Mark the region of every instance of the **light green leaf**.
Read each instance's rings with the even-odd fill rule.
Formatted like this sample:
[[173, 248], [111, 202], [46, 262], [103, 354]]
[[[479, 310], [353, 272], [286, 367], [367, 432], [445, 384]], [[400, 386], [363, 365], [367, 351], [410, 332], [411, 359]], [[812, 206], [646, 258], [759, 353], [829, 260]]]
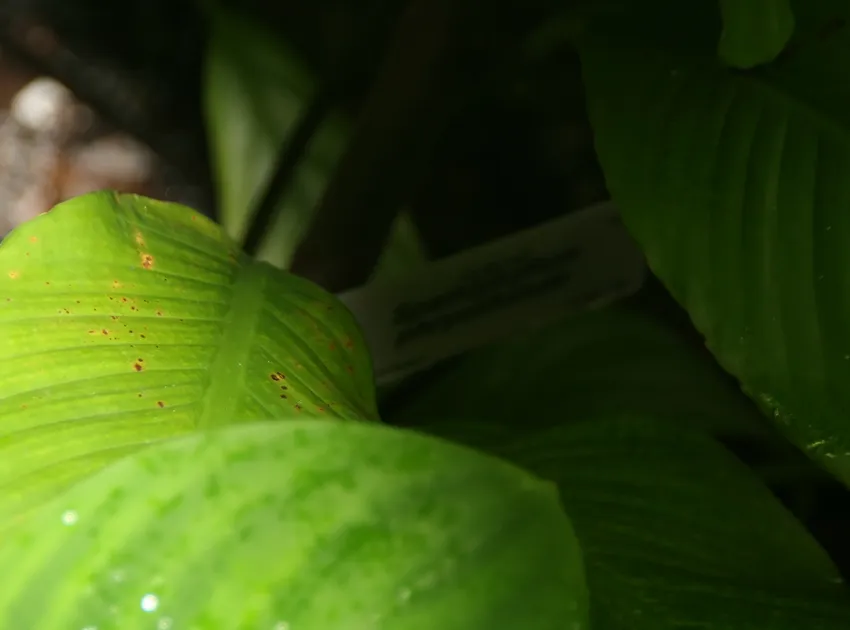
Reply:
[[636, 308], [617, 306], [569, 316], [554, 324], [468, 354], [452, 366], [423, 392], [386, 419], [391, 422], [419, 426], [462, 424], [479, 416], [483, 404], [490, 424], [512, 427], [520, 417], [525, 427], [547, 423], [644, 414], [707, 430], [716, 436], [765, 435], [771, 427], [727, 377], [691, 340]]
[[[219, 208], [222, 224], [232, 238], [241, 240], [247, 231], [252, 212], [270, 177], [281, 149], [289, 140], [317, 89], [315, 79], [296, 54], [272, 34], [235, 11], [219, 7], [210, 12], [210, 41], [206, 55], [204, 99], [208, 131], [219, 194]], [[258, 259], [286, 268], [312, 217], [312, 213], [347, 142], [349, 123], [336, 114], [324, 122], [308, 145], [289, 188], [280, 202], [276, 218], [258, 253]]]
[[298, 414], [309, 417], [376, 419], [371, 362], [359, 329], [348, 310], [332, 296], [307, 281], [245, 258], [218, 226], [188, 208], [135, 196], [102, 192], [75, 198], [13, 231], [0, 246], [0, 530], [12, 516], [94, 470], [142, 445], [227, 421], [238, 422]]
[[[795, 4], [800, 43], [777, 64], [746, 74], [719, 67], [713, 52], [714, 32], [705, 3], [664, 3], [639, 15], [651, 31], [636, 28], [635, 17], [601, 23], [580, 44], [589, 108], [599, 154], [611, 193], [646, 254], [649, 264], [688, 312], [722, 365], [737, 378], [798, 445], [805, 448], [846, 483], [850, 481], [850, 299], [850, 185], [850, 86], [845, 77], [850, 58], [850, 30], [839, 26], [850, 17], [850, 5], [836, 1]], [[662, 15], [678, 28], [651, 27]]]
[[580, 549], [552, 486], [506, 463], [445, 442], [386, 427], [355, 423], [292, 421], [241, 426], [160, 445], [121, 461], [51, 503], [0, 545], [0, 574], [15, 577], [0, 589], [0, 626], [46, 630], [95, 627], [99, 630], [127, 630], [155, 628], [302, 630], [403, 630], [513, 628], [528, 630], [586, 630], [587, 603]]
[[[646, 416], [609, 420], [599, 419], [530, 431], [525, 437], [491, 424], [442, 426], [439, 434], [483, 448], [524, 466], [536, 474], [558, 482], [564, 506], [573, 523], [584, 553], [594, 630], [676, 630], [695, 627], [711, 630], [839, 630], [850, 627], [850, 595], [831, 561], [805, 529], [734, 456], [704, 434]], [[497, 405], [479, 400], [482, 419]]]
[[776, 58], [790, 40], [794, 30], [794, 17], [789, 0], [719, 0], [723, 23], [723, 29], [718, 46], [718, 54], [725, 63], [736, 68], [747, 69], [771, 61]]

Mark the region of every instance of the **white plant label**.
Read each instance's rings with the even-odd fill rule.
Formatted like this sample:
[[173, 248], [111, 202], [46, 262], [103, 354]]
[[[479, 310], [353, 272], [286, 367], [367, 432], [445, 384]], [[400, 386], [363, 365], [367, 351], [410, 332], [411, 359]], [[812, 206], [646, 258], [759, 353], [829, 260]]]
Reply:
[[399, 282], [374, 282], [339, 295], [359, 321], [373, 355], [378, 384], [389, 384], [441, 360], [547, 323], [573, 312], [599, 307], [635, 293], [642, 286], [647, 269], [642, 254], [627, 232], [612, 204], [604, 202], [509, 236], [429, 263]]

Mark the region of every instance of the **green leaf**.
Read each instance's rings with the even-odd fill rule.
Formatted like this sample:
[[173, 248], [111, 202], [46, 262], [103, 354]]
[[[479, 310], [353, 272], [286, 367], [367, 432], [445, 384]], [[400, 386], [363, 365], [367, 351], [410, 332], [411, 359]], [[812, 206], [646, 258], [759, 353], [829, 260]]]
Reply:
[[760, 431], [760, 415], [723, 373], [683, 338], [634, 308], [616, 307], [577, 316], [499, 346], [471, 353], [388, 420], [423, 426], [435, 434], [493, 452], [558, 483], [567, 513], [573, 522], [585, 554], [594, 630], [678, 630], [697, 626], [709, 630], [793, 630], [797, 628], [838, 630], [850, 624], [850, 610], [840, 600], [848, 596], [830, 559], [792, 515], [744, 465], [708, 435]]
[[[211, 32], [205, 67], [205, 112], [219, 195], [219, 207], [222, 223], [231, 238], [241, 241], [247, 233], [253, 210], [265, 190], [281, 151], [291, 140], [296, 128], [318, 90], [317, 80], [296, 53], [271, 32], [235, 11], [218, 6], [208, 10]], [[350, 132], [350, 120], [335, 111], [325, 119], [309, 142], [296, 169], [295, 176], [277, 206], [275, 218], [258, 251], [257, 258], [286, 269], [311, 222], [317, 205], [347, 144]], [[379, 267], [374, 275], [389, 276], [407, 271], [425, 261], [419, 234], [407, 213], [401, 212], [390, 235]]]
[[[613, 197], [653, 269], [688, 312], [724, 368], [732, 373], [798, 445], [805, 448], [842, 480], [850, 483], [850, 348], [848, 288], [850, 284], [850, 214], [845, 210], [850, 202], [850, 84], [845, 77], [850, 58], [850, 30], [840, 26], [850, 18], [850, 4], [831, 2], [795, 4], [799, 35], [797, 44], [780, 62], [751, 73], [734, 72], [718, 65], [711, 42], [716, 34], [704, 3], [661, 3], [662, 8], [598, 25], [580, 44], [589, 107], [598, 153]], [[680, 28], [651, 27], [663, 15]], [[635, 27], [639, 16], [651, 32]]]
[[480, 405], [485, 405], [490, 424], [512, 427], [520, 417], [526, 427], [546, 423], [643, 414], [705, 429], [716, 436], [764, 435], [770, 427], [721, 370], [687, 338], [635, 308], [618, 306], [579, 314], [501, 343], [468, 353], [421, 393], [385, 420], [398, 424], [433, 427], [437, 420], [442, 425], [460, 424], [480, 416]]
[[[259, 200], [272, 173], [281, 148], [287, 143], [317, 90], [316, 81], [298, 55], [272, 34], [235, 11], [218, 7], [210, 13], [210, 35], [205, 68], [205, 107], [208, 132], [219, 195], [219, 207], [222, 224], [231, 237], [240, 241], [247, 231], [252, 209]], [[348, 139], [348, 123], [339, 115], [327, 118], [308, 145], [289, 188], [280, 202], [275, 220], [258, 253], [258, 259], [286, 268], [310, 221], [314, 207], [324, 190]]]
[[299, 414], [307, 417], [376, 418], [371, 362], [359, 329], [348, 310], [332, 296], [307, 281], [245, 258], [218, 226], [185, 207], [134, 196], [103, 192], [78, 197], [17, 228], [0, 245], [0, 527], [15, 515], [77, 479], [146, 444], [226, 421], [238, 422]]
[[[840, 630], [850, 625], [850, 595], [827, 554], [740, 461], [705, 434], [645, 415], [608, 420], [600, 419], [535, 430], [520, 438], [515, 431], [488, 423], [442, 426], [439, 434], [491, 451], [559, 484], [562, 499], [584, 552], [594, 630], [678, 630], [697, 626], [709, 630], [810, 630]], [[497, 405], [478, 400], [482, 419]]]
[[723, 61], [731, 66], [746, 69], [769, 62], [776, 58], [790, 40], [794, 30], [794, 17], [789, 0], [720, 0], [720, 6], [723, 22], [723, 29], [718, 46], [718, 54]]
[[509, 628], [536, 630], [586, 629], [587, 604], [581, 555], [569, 522], [560, 507], [552, 486], [506, 463], [445, 442], [386, 427], [354, 423], [296, 421], [252, 424], [165, 443], [121, 461], [51, 503], [0, 545], [0, 574], [16, 576], [0, 590], [0, 626], [45, 630], [93, 627], [103, 630], [163, 628], [328, 630], [332, 628], [399, 630]]

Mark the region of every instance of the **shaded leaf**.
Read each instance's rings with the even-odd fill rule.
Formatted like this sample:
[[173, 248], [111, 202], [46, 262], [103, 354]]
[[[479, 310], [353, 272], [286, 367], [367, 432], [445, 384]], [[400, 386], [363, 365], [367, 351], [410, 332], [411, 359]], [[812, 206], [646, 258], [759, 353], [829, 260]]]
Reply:
[[135, 196], [103, 192], [78, 197], [15, 229], [0, 246], [0, 522], [82, 476], [147, 443], [227, 421], [238, 422], [298, 414], [308, 417], [376, 418], [371, 362], [359, 329], [347, 309], [332, 296], [308, 282], [264, 264], [247, 260], [218, 226], [188, 208]]
[[[794, 4], [799, 34], [796, 45], [780, 62], [746, 74], [720, 67], [711, 44], [718, 31], [710, 18], [711, 3], [679, 4], [661, 1], [639, 14], [598, 24], [581, 42], [581, 54], [597, 148], [611, 192], [653, 269], [688, 312], [724, 368], [741, 380], [744, 387], [794, 440], [846, 482], [850, 481], [850, 338], [848, 326], [850, 191], [846, 174], [850, 166], [850, 84], [845, 75], [850, 56], [850, 31], [842, 26], [850, 16], [850, 5], [832, 2]], [[652, 26], [661, 16], [682, 28], [666, 30]], [[649, 31], [634, 28], [638, 17]]]
[[0, 572], [16, 577], [0, 591], [1, 625], [44, 630], [91, 627], [108, 630], [160, 627], [212, 629], [247, 628], [427, 630], [435, 627], [459, 630], [499, 627], [541, 630], [586, 629], [587, 603], [580, 549], [551, 486], [506, 463], [448, 443], [381, 426], [351, 423], [297, 421], [253, 424], [163, 444], [126, 459], [82, 483], [52, 503], [0, 545]]
[[850, 622], [850, 609], [842, 600], [848, 596], [831, 561], [803, 527], [741, 462], [708, 434], [759, 434], [764, 419], [717, 367], [679, 335], [643, 313], [623, 306], [579, 315], [506, 343], [467, 355], [387, 420], [426, 427], [432, 433], [495, 453], [559, 484], [561, 495], [585, 553], [594, 630], [678, 630], [695, 626], [709, 630], [793, 630], [800, 627], [838, 630]]
[[[826, 553], [741, 462], [706, 435], [646, 416], [609, 420], [599, 419], [532, 431], [523, 438], [511, 430], [488, 423], [442, 426], [437, 433], [493, 452], [558, 483], [565, 509], [572, 521], [584, 553], [594, 630], [678, 630], [697, 626], [709, 630], [797, 630], [839, 630], [850, 625], [850, 595]], [[496, 406], [481, 402], [479, 419]]]
[[[219, 7], [210, 12], [211, 31], [205, 70], [205, 109], [219, 195], [219, 205], [222, 223], [229, 235], [239, 241], [245, 235], [252, 212], [273, 173], [274, 165], [281, 150], [288, 142], [317, 89], [315, 78], [296, 53], [272, 34], [235, 11]], [[280, 201], [276, 217], [258, 252], [258, 258], [281, 267], [287, 266], [310, 221], [314, 207], [325, 188], [348, 137], [348, 123], [339, 116], [332, 116], [323, 123], [306, 148], [290, 186]]]
[[[764, 434], [769, 426], [717, 366], [687, 339], [646, 314], [629, 307], [617, 306], [578, 314], [504, 342], [468, 353], [387, 421], [417, 426], [449, 425], [479, 418], [483, 407], [491, 424], [510, 427], [521, 417], [525, 426], [618, 416], [649, 415], [700, 428], [721, 436]], [[546, 411], [538, 416], [535, 410]]]
[[784, 48], [792, 36], [794, 29], [794, 17], [789, 0], [719, 0], [723, 23], [723, 29], [718, 46], [718, 54], [724, 62], [736, 68], [747, 69], [773, 60]]

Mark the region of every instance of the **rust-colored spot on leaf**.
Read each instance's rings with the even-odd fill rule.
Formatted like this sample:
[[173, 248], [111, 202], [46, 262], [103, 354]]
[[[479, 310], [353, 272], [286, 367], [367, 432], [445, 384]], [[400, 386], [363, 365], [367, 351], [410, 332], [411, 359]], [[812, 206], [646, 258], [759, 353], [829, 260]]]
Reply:
[[106, 336], [109, 335], [109, 331], [107, 329], [103, 329], [102, 328], [101, 333]]
[[113, 288], [117, 289], [122, 287], [123, 286], [121, 282], [120, 281], [116, 279], [117, 280], [113, 280], [112, 285]]
[[143, 268], [149, 270], [153, 268], [155, 261], [154, 257], [148, 253], [141, 253], [140, 255], [141, 259], [141, 263]]
[[285, 380], [286, 376], [282, 373], [280, 371], [270, 374], [270, 378], [274, 381], [278, 381]]
[[119, 316], [115, 315], [112, 315], [111, 318], [113, 320], [118, 320]]
[[163, 316], [163, 314], [162, 310], [157, 310], [156, 313], [157, 316]]
[[325, 412], [326, 411], [325, 407], [319, 406], [318, 408], [317, 406], [317, 411], [321, 413]]
[[299, 404], [295, 404], [294, 407], [295, 410], [299, 412], [302, 410], [302, 406]]
[[353, 374], [354, 372], [354, 370], [352, 366], [351, 365], [347, 365], [345, 369], [349, 374]]
[[142, 334], [140, 334], [140, 338], [145, 339], [146, 337], [146, 335]]
[[133, 366], [134, 370], [138, 372], [143, 371], [144, 367], [142, 364], [141, 360], [140, 360], [133, 364]]
[[280, 398], [285, 399], [287, 398], [287, 395], [285, 394], [280, 394]]
[[28, 405], [26, 404], [21, 404], [20, 408], [23, 410], [23, 409], [27, 409], [28, 407]]
[[145, 240], [143, 235], [140, 231], [136, 231], [134, 235], [134, 237], [136, 244], [140, 247], [146, 247], [146, 245]]
[[158, 407], [163, 408], [165, 405], [166, 404], [162, 401], [157, 401], [157, 403]]
[[20, 277], [20, 273], [18, 271], [14, 270], [8, 272], [8, 277], [11, 279], [17, 279]]
[[29, 240], [32, 243], [36, 243], [38, 240], [39, 239], [35, 236], [31, 236], [30, 235]]
[[344, 344], [345, 348], [350, 350], [353, 349], [354, 345], [353, 340], [349, 337], [347, 337], [344, 342]]
[[335, 351], [337, 348], [336, 344], [332, 342], [328, 345], [329, 352], [330, 351]]

